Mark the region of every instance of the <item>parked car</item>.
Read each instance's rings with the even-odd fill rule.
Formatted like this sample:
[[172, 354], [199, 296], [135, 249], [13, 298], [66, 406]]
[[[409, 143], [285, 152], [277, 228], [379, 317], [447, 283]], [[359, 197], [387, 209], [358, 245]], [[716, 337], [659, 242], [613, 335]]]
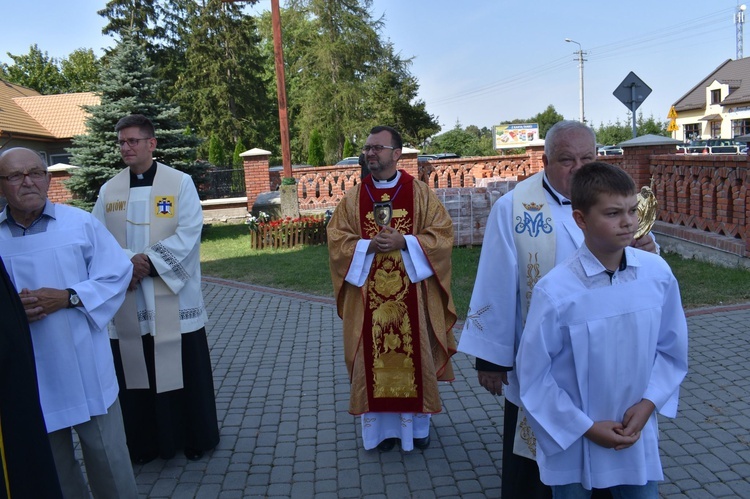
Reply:
[[701, 140], [691, 141], [689, 145], [685, 147], [685, 153], [690, 154], [742, 154], [741, 149], [746, 146], [746, 144], [730, 139], [709, 139], [705, 140]]
[[418, 162], [422, 162], [435, 160], [438, 159], [435, 155], [418, 155]]
[[623, 155], [623, 149], [618, 146], [614, 145], [610, 145], [608, 146], [603, 146], [598, 148], [597, 153], [599, 155], [607, 156], [618, 155]]
[[438, 154], [434, 154], [436, 160], [437, 159], [445, 159], [460, 158], [461, 156], [457, 154], [453, 153], [436, 153]]
[[359, 157], [347, 157], [336, 163], [337, 167], [339, 165], [358, 165], [359, 163]]

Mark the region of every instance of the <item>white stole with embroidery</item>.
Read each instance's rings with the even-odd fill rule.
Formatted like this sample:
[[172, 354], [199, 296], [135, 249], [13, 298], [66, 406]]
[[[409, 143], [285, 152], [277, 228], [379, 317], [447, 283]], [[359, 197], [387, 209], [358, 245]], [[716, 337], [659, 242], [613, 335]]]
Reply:
[[[556, 237], [554, 233], [554, 223], [543, 185], [544, 172], [540, 172], [524, 182], [519, 183], [513, 190], [513, 209], [514, 239], [517, 251], [519, 285], [522, 317], [525, 324], [533, 288], [540, 279], [554, 267], [556, 255]], [[536, 450], [536, 440], [521, 405], [518, 414], [514, 443], [514, 454], [535, 460]]]
[[[155, 297], [155, 326], [154, 345], [156, 388], [159, 393], [183, 388], [179, 298], [164, 282], [159, 276], [153, 279]], [[142, 344], [135, 292], [129, 291], [122, 306], [114, 318], [118, 337], [127, 389], [150, 388]], [[150, 196], [149, 231], [149, 244], [153, 245], [175, 233], [178, 220], [178, 202], [182, 173], [158, 162]], [[104, 195], [105, 219], [107, 227], [123, 248], [127, 248], [127, 223], [134, 223], [127, 219], [130, 184], [130, 169], [124, 169], [108, 182]]]

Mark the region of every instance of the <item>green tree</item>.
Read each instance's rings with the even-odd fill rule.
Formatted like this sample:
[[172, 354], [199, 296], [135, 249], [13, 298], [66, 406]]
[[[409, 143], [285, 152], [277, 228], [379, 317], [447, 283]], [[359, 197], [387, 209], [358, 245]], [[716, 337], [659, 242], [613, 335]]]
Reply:
[[241, 155], [243, 153], [247, 150], [243, 143], [241, 137], [236, 143], [234, 151], [232, 157], [232, 166], [236, 168], [243, 168], [244, 161]]
[[[379, 32], [384, 22], [370, 15], [371, 0], [291, 0], [289, 9], [282, 9], [283, 43], [286, 74], [291, 145], [293, 160], [306, 160], [310, 134], [316, 128], [323, 138], [327, 162], [331, 163], [346, 155], [344, 147], [347, 138], [353, 142], [366, 137], [373, 124], [384, 124], [396, 127], [402, 134], [406, 143], [416, 145], [440, 130], [435, 118], [427, 112], [425, 103], [417, 99], [418, 82], [409, 72], [411, 61], [398, 56], [390, 43], [382, 43]], [[264, 40], [263, 51], [267, 58], [267, 71], [272, 79], [274, 75], [270, 14], [266, 13], [261, 17], [260, 30]]]
[[564, 120], [564, 117], [555, 110], [554, 106], [550, 104], [545, 110], [528, 119], [530, 123], [537, 123], [539, 126], [539, 130], [540, 138], [544, 138], [551, 127], [556, 123]]
[[65, 89], [65, 80], [58, 67], [56, 58], [50, 58], [47, 52], [42, 52], [36, 44], [32, 44], [27, 55], [6, 54], [13, 60], [13, 64], [9, 65], [4, 63], [0, 65], [0, 77], [12, 83], [36, 90], [42, 94], [54, 94], [59, 93]]
[[[605, 126], [602, 122], [599, 127], [595, 129], [598, 143], [605, 145], [614, 145], [632, 139], [632, 121], [629, 112], [624, 123], [617, 118], [615, 123], [608, 122]], [[644, 119], [643, 114], [640, 112], [636, 119], [636, 135], [640, 136], [649, 134], [660, 135], [668, 137], [672, 135], [666, 130], [668, 123], [657, 120], [651, 115], [648, 119]]]
[[475, 134], [473, 129], [469, 131], [463, 129], [458, 121], [453, 129], [433, 137], [426, 151], [429, 153], [449, 152], [458, 154], [462, 156], [477, 156], [494, 155], [495, 151], [492, 148], [491, 143], [483, 142], [482, 139]]
[[667, 136], [665, 137], [670, 137], [671, 133], [667, 131], [668, 122], [654, 119], [653, 113], [650, 115], [648, 119], [644, 119], [642, 112], [638, 114], [636, 121], [636, 127], [637, 135], [640, 136], [649, 134]]
[[109, 20], [102, 30], [103, 35], [115, 35], [122, 40], [127, 37], [146, 48], [152, 46], [153, 41], [164, 36], [163, 27], [159, 25], [158, 10], [158, 0], [109, 0], [104, 8], [96, 12], [101, 16]]
[[626, 124], [624, 124], [617, 118], [614, 124], [610, 122], [605, 125], [602, 122], [599, 127], [595, 129], [597, 140], [598, 143], [604, 145], [614, 145], [632, 138], [632, 128]]
[[205, 4], [191, 20], [191, 33], [187, 42], [186, 69], [177, 80], [175, 100], [179, 103], [188, 122], [192, 123], [200, 135], [207, 136], [214, 132], [220, 139], [227, 150], [241, 137], [246, 138], [251, 144], [264, 145], [274, 108], [267, 94], [268, 82], [264, 79], [263, 62], [259, 47], [260, 40], [254, 19], [243, 13], [242, 7], [217, 0], [206, 0]]
[[94, 90], [98, 86], [99, 82], [100, 63], [92, 49], [77, 49], [66, 58], [63, 58], [60, 62], [61, 73], [65, 82], [65, 92], [86, 92]]
[[313, 166], [321, 166], [325, 164], [325, 155], [322, 137], [321, 136], [317, 129], [313, 129], [309, 139], [308, 158], [307, 163]]
[[296, 67], [291, 68], [291, 75], [297, 70], [294, 98], [299, 110], [297, 121], [301, 137], [308, 141], [313, 128], [317, 128], [322, 136], [328, 162], [342, 156], [345, 137], [355, 134], [361, 137], [367, 127], [362, 125], [365, 114], [364, 89], [362, 80], [371, 76], [379, 57], [381, 48], [378, 32], [383, 22], [374, 20], [369, 12], [371, 0], [291, 0], [290, 7], [306, 14], [300, 22], [309, 22], [312, 28], [304, 31], [312, 35], [304, 41], [305, 50], [295, 58]]
[[128, 114], [139, 113], [149, 117], [155, 125], [158, 144], [154, 155], [157, 160], [193, 175], [194, 181], [199, 181], [202, 170], [194, 163], [194, 153], [198, 138], [186, 132], [184, 125], [177, 120], [179, 110], [176, 106], [162, 103], [156, 99], [159, 82], [153, 76], [153, 68], [149, 65], [143, 48], [127, 37], [116, 46], [110, 59], [102, 69], [98, 91], [101, 99], [99, 105], [85, 107], [90, 114], [86, 121], [87, 133], [74, 137], [72, 147], [68, 150], [72, 154], [71, 163], [79, 166], [66, 184], [75, 197], [74, 204], [86, 208], [93, 206], [101, 185], [117, 173], [123, 166], [116, 143], [117, 135], [114, 129], [118, 120]]
[[409, 71], [411, 64], [411, 59], [401, 59], [395, 52], [392, 44], [388, 43], [382, 46], [373, 76], [366, 81], [370, 89], [363, 107], [365, 114], [371, 123], [386, 124], [392, 126], [401, 132], [404, 142], [419, 148], [427, 138], [439, 132], [441, 128], [435, 117], [426, 111], [426, 104], [417, 98], [419, 86], [417, 80]]
[[211, 165], [218, 167], [223, 168], [227, 166], [226, 157], [224, 149], [222, 143], [216, 134], [211, 134], [209, 141], [209, 147], [208, 160]]
[[351, 157], [355, 155], [355, 149], [348, 137], [345, 138], [345, 139], [343, 151], [343, 157]]

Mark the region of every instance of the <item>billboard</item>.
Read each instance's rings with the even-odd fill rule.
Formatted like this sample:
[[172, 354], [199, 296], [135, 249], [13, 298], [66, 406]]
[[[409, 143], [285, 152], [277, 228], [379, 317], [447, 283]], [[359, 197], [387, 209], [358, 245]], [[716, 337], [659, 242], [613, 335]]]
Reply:
[[537, 123], [525, 124], [504, 124], [493, 127], [494, 131], [494, 145], [495, 149], [517, 148], [527, 146], [528, 143], [539, 139], [539, 127]]

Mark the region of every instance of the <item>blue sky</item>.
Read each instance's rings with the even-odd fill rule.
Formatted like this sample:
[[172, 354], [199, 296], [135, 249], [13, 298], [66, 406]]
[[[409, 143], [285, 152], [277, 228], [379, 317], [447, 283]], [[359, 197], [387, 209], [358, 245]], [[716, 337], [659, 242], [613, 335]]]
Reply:
[[[632, 0], [624, 2], [580, 0], [521, 2], [494, 0], [372, 0], [373, 17], [384, 16], [383, 38], [390, 40], [403, 58], [413, 57], [412, 72], [420, 82], [420, 98], [426, 101], [428, 112], [437, 116], [445, 131], [457, 123], [489, 127], [516, 118], [526, 119], [552, 105], [569, 120], [579, 118], [579, 76], [576, 51], [579, 45], [564, 42], [566, 37], [578, 41], [586, 53], [584, 66], [585, 116], [592, 125], [626, 119], [626, 108], [611, 94], [631, 70], [653, 89], [640, 108], [644, 115], [665, 120], [670, 105], [727, 59], [736, 58], [736, 28], [733, 20], [737, 0], [684, 0], [677, 2], [658, 0]], [[64, 57], [77, 48], [92, 48], [101, 56], [103, 48], [114, 46], [114, 39], [100, 35], [105, 20], [95, 13], [105, 5], [107, 0], [76, 0], [70, 4], [58, 0], [30, 0], [3, 3], [3, 28], [0, 32], [0, 62], [12, 62], [6, 53], [25, 54], [34, 42], [52, 57]], [[750, 56], [750, 12], [745, 32], [744, 56]], [[270, 10], [270, 0], [261, 0], [255, 8]]]

